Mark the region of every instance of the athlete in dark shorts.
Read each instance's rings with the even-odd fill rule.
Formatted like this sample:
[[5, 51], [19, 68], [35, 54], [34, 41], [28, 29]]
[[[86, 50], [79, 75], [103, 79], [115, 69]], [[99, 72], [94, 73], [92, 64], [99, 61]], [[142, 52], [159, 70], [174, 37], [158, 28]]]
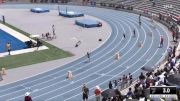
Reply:
[[90, 54], [91, 53], [87, 52], [87, 56], [89, 63], [90, 61]]
[[87, 85], [83, 84], [82, 93], [83, 91], [83, 101], [87, 101], [88, 100], [89, 90], [86, 86]]

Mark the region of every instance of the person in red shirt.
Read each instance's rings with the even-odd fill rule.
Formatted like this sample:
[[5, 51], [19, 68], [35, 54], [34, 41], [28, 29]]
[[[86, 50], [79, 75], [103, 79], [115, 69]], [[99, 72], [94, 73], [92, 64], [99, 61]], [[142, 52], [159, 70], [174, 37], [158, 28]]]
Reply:
[[101, 97], [101, 92], [102, 92], [99, 86], [96, 86], [96, 88], [94, 92], [96, 99], [96, 101], [100, 101]]
[[32, 99], [30, 95], [29, 97], [30, 93], [31, 92], [26, 92], [25, 96], [25, 100], [23, 101], [32, 101]]

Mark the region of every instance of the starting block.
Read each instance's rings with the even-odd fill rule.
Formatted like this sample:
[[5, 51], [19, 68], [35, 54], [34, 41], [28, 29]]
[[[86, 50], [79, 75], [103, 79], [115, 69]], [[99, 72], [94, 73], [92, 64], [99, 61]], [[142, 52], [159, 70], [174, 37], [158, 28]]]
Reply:
[[143, 47], [143, 43], [144, 42], [140, 41], [138, 46], [141, 47]]
[[73, 76], [71, 71], [68, 71], [67, 78], [68, 80], [72, 80]]
[[2, 68], [2, 73], [0, 74], [5, 75], [6, 75], [6, 69], [4, 68]]
[[115, 55], [115, 59], [118, 60], [120, 59], [120, 53], [116, 53]]

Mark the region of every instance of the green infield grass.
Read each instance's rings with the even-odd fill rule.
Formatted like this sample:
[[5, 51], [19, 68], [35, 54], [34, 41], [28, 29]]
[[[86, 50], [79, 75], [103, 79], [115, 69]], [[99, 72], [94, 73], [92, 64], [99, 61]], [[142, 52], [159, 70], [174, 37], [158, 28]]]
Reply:
[[[30, 65], [39, 63], [53, 60], [69, 57], [74, 55], [71, 53], [58, 48], [46, 42], [41, 40], [45, 46], [47, 46], [49, 49], [38, 51], [31, 52], [22, 54], [3, 57], [0, 58], [0, 68], [4, 68], [9, 69], [16, 68], [22, 66]], [[21, 30], [18, 28], [7, 23], [3, 24], [25, 35], [29, 37], [30, 34]]]

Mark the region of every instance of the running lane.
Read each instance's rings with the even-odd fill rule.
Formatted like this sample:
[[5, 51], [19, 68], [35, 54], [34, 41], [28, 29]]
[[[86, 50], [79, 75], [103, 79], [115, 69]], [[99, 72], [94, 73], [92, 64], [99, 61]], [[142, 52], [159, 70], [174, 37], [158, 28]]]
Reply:
[[[75, 6], [67, 6], [71, 10], [80, 11], [88, 15], [91, 15], [99, 18], [105, 21], [110, 25], [112, 29], [112, 33], [110, 37], [105, 44], [91, 53], [91, 63], [85, 63], [87, 60], [86, 56], [83, 57], [71, 63], [65, 65], [54, 70], [23, 80], [11, 84], [5, 85], [0, 87], [0, 101], [23, 101], [25, 92], [30, 91], [32, 96], [33, 100], [38, 101], [82, 101], [82, 84], [85, 82], [90, 90], [90, 98], [94, 97], [93, 91], [95, 86], [98, 85], [103, 89], [106, 89], [108, 86], [108, 82], [122, 76], [124, 74], [132, 73], [134, 77], [137, 77], [142, 71], [139, 69], [143, 66], [154, 66], [158, 64], [164, 57], [168, 44], [169, 38], [168, 40], [167, 30], [164, 26], [156, 22], [156, 29], [153, 28], [154, 23], [150, 22], [149, 18], [142, 17], [142, 24], [141, 28], [138, 24], [138, 15], [130, 13], [100, 8], [91, 7]], [[0, 8], [14, 8], [19, 9], [30, 8], [35, 7], [32, 5], [5, 5]], [[163, 48], [158, 48], [159, 44], [159, 39], [160, 35], [163, 35], [165, 40]], [[69, 82], [66, 78], [67, 73], [70, 69], [73, 73], [73, 80]], [[58, 5], [40, 5], [50, 9], [56, 9]], [[120, 60], [116, 61], [114, 56], [116, 52], [120, 52], [121, 56]], [[134, 28], [136, 31], [136, 37], [133, 37], [133, 32]], [[141, 40], [143, 43], [143, 47], [139, 47], [139, 43]], [[154, 32], [152, 36], [146, 33], [150, 32]], [[64, 10], [66, 6], [62, 6], [59, 8]], [[126, 37], [124, 40], [122, 34], [125, 33]]]

